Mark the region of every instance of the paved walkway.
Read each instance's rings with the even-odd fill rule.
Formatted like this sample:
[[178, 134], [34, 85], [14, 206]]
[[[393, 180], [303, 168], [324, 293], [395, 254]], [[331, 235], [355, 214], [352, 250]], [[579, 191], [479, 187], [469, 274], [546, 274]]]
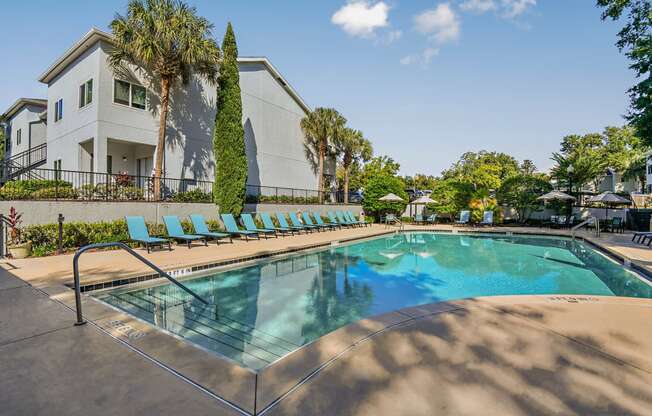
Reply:
[[[345, 349], [266, 412], [270, 415], [369, 415], [495, 414], [516, 415], [547, 414], [652, 414], [652, 301], [641, 299], [586, 297], [527, 296], [486, 298], [420, 307], [427, 312], [406, 323], [388, 328]], [[131, 415], [202, 414], [232, 415], [237, 413], [206, 393], [133, 351], [91, 324], [75, 328], [73, 311], [44, 295], [62, 290], [61, 284], [71, 280], [71, 255], [5, 262], [0, 275], [0, 415], [109, 414]], [[178, 245], [173, 252], [156, 252], [146, 256], [166, 269], [257, 255], [385, 233], [383, 226], [225, 245], [187, 249]], [[143, 273], [146, 269], [122, 252], [109, 251], [86, 254], [81, 264], [85, 279], [101, 279]], [[629, 243], [632, 236], [603, 234], [596, 242], [648, 267], [652, 267], [652, 250]], [[502, 232], [551, 232], [543, 229], [499, 228]], [[332, 352], [312, 350], [327, 357]]]
[[185, 381], [147, 360], [89, 324], [78, 327], [73, 326], [74, 318], [73, 312], [36, 289], [0, 270], [0, 415], [196, 415], [237, 415], [237, 413]]

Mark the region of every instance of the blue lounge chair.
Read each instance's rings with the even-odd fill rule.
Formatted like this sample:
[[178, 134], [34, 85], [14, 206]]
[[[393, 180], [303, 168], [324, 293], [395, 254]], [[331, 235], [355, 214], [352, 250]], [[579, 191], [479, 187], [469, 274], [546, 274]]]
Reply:
[[269, 230], [273, 230], [279, 233], [283, 236], [287, 234], [293, 235], [295, 230], [288, 227], [276, 227], [269, 213], [262, 212], [264, 213], [260, 213], [260, 217], [263, 223], [264, 229]]
[[354, 214], [350, 211], [346, 211], [344, 212], [345, 218], [347, 218], [353, 223], [362, 226], [366, 227], [370, 225], [370, 224], [364, 221], [361, 221], [356, 218]]
[[156, 237], [150, 237], [147, 228], [144, 217], [140, 216], [126, 216], [125, 219], [127, 223], [128, 230], [130, 241], [136, 242], [140, 243], [146, 247], [148, 254], [150, 251], [150, 247], [167, 245], [169, 250], [171, 250], [171, 245], [169, 240]]
[[262, 234], [267, 240], [268, 235], [273, 235], [277, 237], [276, 231], [267, 229], [261, 229], [257, 227], [253, 218], [250, 214], [241, 214], [241, 218], [246, 230], [256, 232], [260, 235]]
[[178, 217], [169, 215], [167, 216], [163, 216], [163, 221], [165, 225], [167, 231], [168, 237], [177, 241], [184, 242], [187, 244], [188, 248], [192, 248], [191, 247], [192, 242], [197, 241], [202, 241], [207, 246], [207, 238], [203, 236], [192, 234], [186, 234], [184, 231], [180, 221]]
[[414, 219], [414, 223], [417, 224], [424, 224], [425, 222], [425, 221], [422, 214], [416, 214]]
[[435, 213], [436, 214], [432, 214], [425, 219], [425, 222], [431, 224], [436, 224], [437, 218], [437, 214]]
[[307, 230], [311, 232], [315, 230], [319, 231], [320, 229], [321, 228], [314, 225], [302, 224], [298, 217], [297, 218], [297, 214], [293, 212], [289, 212], [288, 215], [293, 226], [298, 227], [302, 227]]
[[337, 218], [340, 223], [345, 224], [349, 226], [358, 226], [360, 225], [353, 222], [346, 218], [342, 212], [343, 211], [336, 211], [335, 213]]
[[303, 221], [305, 225], [318, 227], [316, 228], [321, 229], [330, 229], [331, 227], [324, 225], [313, 223], [312, 219], [309, 214], [308, 212], [303, 212], [302, 215]]
[[461, 211], [460, 214], [459, 220], [455, 221], [456, 224], [461, 225], [465, 225], [469, 223], [470, 219], [470, 211], [468, 210], [463, 210], [465, 211]]
[[479, 225], [488, 226], [493, 226], [493, 211], [484, 211], [483, 215], [483, 219], [479, 224]]
[[340, 221], [336, 215], [331, 211], [328, 211], [327, 214], [329, 220], [332, 224], [336, 224], [340, 226], [341, 227], [345, 226], [348, 227], [352, 226], [352, 225], [345, 222]]
[[203, 216], [199, 214], [191, 214], [190, 219], [192, 224], [195, 232], [195, 234], [209, 238], [215, 240], [217, 245], [219, 244], [219, 240], [224, 238], [228, 238], [232, 244], [232, 240], [231, 235], [226, 233], [216, 232], [211, 232]]
[[334, 224], [330, 222], [328, 223], [324, 222], [320, 214], [315, 212], [312, 213], [312, 214], [314, 218], [317, 225], [328, 227], [332, 229], [340, 228], [342, 227], [338, 224]]
[[287, 221], [283, 213], [277, 211], [276, 216], [280, 226], [283, 228], [287, 228], [297, 232], [298, 233], [303, 230], [304, 231], [309, 231], [308, 229], [302, 226], [293, 226], [295, 225], [290, 226]]
[[241, 230], [238, 226], [232, 214], [221, 214], [221, 218], [224, 225], [227, 233], [231, 235], [237, 235], [245, 238], [245, 241], [248, 241], [249, 237], [254, 236], [260, 239], [260, 235], [256, 232], [245, 230]]

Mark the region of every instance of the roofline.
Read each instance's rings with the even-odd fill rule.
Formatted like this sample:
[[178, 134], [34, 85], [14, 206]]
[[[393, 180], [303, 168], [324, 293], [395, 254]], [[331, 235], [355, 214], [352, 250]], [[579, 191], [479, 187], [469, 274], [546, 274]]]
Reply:
[[112, 35], [93, 26], [86, 34], [73, 45], [49, 67], [41, 74], [38, 80], [43, 83], [48, 83], [53, 79], [73, 61], [83, 53], [89, 47], [93, 45], [100, 40], [105, 40], [112, 43]]
[[[46, 84], [50, 82], [87, 49], [98, 41], [103, 40], [112, 44], [113, 39], [113, 35], [93, 26], [86, 34], [71, 47], [40, 75], [39, 81]], [[312, 111], [311, 109], [294, 89], [281, 74], [271, 63], [267, 57], [238, 57], [238, 63], [262, 63], [273, 74], [276, 79], [304, 111], [308, 113]]]
[[25, 97], [17, 99], [1, 116], [0, 114], [0, 119], [6, 119], [10, 118], [14, 115], [23, 107], [27, 105], [32, 105], [45, 108], [47, 107], [47, 100], [38, 98], [23, 98]]

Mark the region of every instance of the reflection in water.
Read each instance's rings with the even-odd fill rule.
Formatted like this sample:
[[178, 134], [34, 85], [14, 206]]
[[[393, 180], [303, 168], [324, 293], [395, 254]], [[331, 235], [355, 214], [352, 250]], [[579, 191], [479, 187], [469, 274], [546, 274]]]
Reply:
[[323, 335], [362, 318], [410, 306], [437, 301], [479, 296], [519, 294], [574, 294], [652, 297], [652, 286], [582, 243], [564, 239], [524, 236], [451, 235], [428, 233], [406, 233], [326, 250], [312, 254], [292, 256], [186, 281], [189, 287], [211, 302], [208, 308], [172, 284], [134, 290], [129, 288], [99, 295], [107, 302], [212, 351], [222, 354], [250, 368], [259, 369]]

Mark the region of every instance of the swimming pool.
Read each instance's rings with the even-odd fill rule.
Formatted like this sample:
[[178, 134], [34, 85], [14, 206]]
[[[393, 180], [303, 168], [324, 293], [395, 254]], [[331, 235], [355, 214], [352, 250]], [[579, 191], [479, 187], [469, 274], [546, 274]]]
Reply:
[[263, 261], [258, 263], [185, 280], [184, 284], [212, 303], [208, 308], [172, 284], [133, 288], [127, 287], [94, 294], [100, 300], [204, 348], [233, 360], [245, 367], [258, 370], [326, 334], [355, 321], [382, 313], [427, 303], [480, 296], [535, 294], [574, 294], [652, 298], [652, 284], [583, 243], [559, 237], [451, 234], [409, 232]]

